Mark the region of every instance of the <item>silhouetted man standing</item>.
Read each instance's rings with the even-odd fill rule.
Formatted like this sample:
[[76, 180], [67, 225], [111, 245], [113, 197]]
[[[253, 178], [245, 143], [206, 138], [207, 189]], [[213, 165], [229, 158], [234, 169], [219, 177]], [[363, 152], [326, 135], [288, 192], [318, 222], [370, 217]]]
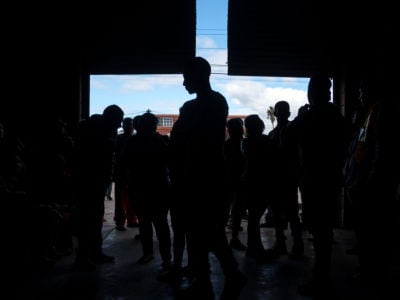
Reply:
[[308, 86], [308, 98], [309, 104], [300, 108], [297, 117], [292, 121], [297, 134], [300, 159], [299, 182], [302, 197], [303, 211], [303, 220], [307, 230], [313, 235], [313, 242], [315, 257], [311, 282], [299, 288], [301, 294], [311, 296], [319, 296], [326, 299], [330, 294], [329, 288], [331, 284], [330, 277], [333, 230], [339, 196], [344, 183], [343, 172], [344, 164], [350, 139], [350, 124], [341, 113], [339, 108], [331, 101], [331, 80], [328, 76], [319, 75], [310, 78]]
[[210, 280], [209, 251], [213, 251], [219, 260], [225, 276], [225, 286], [221, 299], [236, 299], [246, 280], [244, 276], [238, 269], [237, 263], [226, 239], [224, 214], [227, 203], [226, 191], [225, 164], [223, 150], [226, 122], [228, 114], [228, 107], [225, 97], [212, 89], [209, 80], [211, 73], [211, 66], [204, 58], [194, 57], [188, 61], [183, 71], [184, 85], [189, 94], [197, 93], [197, 97], [184, 103], [180, 110], [180, 115], [173, 127], [170, 140], [171, 160], [171, 179], [178, 197], [180, 214], [185, 215], [184, 222], [188, 237], [188, 253], [194, 277], [192, 284], [188, 289], [183, 291], [183, 296], [188, 299], [214, 299], [213, 287]]
[[105, 108], [102, 114], [93, 115], [79, 123], [75, 140], [75, 147], [73, 175], [75, 185], [77, 232], [77, 237], [78, 245], [75, 263], [75, 268], [78, 270], [90, 271], [95, 269], [94, 263], [106, 263], [114, 261], [114, 257], [104, 254], [102, 250], [102, 231], [104, 212], [104, 196], [111, 177], [113, 166], [113, 161], [117, 131], [121, 124], [124, 114], [121, 108], [116, 105], [110, 105]]

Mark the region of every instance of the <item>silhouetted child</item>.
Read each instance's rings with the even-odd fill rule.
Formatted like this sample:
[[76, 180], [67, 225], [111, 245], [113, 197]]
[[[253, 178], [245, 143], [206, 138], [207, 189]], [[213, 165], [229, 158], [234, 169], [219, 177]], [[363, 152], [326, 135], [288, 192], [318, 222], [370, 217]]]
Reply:
[[241, 224], [246, 208], [246, 202], [243, 181], [243, 175], [245, 168], [245, 157], [242, 148], [242, 141], [244, 137], [244, 127], [243, 120], [239, 118], [232, 118], [227, 121], [227, 125], [228, 137], [224, 145], [224, 152], [227, 165], [228, 183], [228, 189], [227, 191], [229, 199], [229, 205], [227, 214], [230, 214], [232, 231], [231, 235], [230, 246], [234, 249], [241, 250], [245, 250], [248, 248], [239, 240], [239, 233], [241, 229]]
[[286, 101], [278, 101], [274, 107], [274, 112], [277, 122], [277, 126], [268, 133], [268, 135], [274, 143], [277, 150], [276, 155], [273, 159], [277, 161], [276, 176], [276, 191], [270, 207], [272, 212], [273, 224], [275, 231], [276, 241], [272, 249], [267, 249], [277, 256], [287, 253], [285, 230], [289, 222], [292, 238], [293, 236], [293, 244], [290, 256], [294, 258], [302, 258], [304, 254], [304, 245], [302, 235], [302, 225], [300, 221], [298, 197], [298, 179], [299, 157], [296, 145], [296, 140], [289, 121], [290, 111], [289, 103]]
[[143, 254], [138, 262], [144, 264], [154, 259], [153, 246], [153, 225], [157, 236], [163, 269], [169, 269], [171, 266], [171, 239], [168, 219], [170, 184], [167, 163], [167, 144], [165, 138], [156, 132], [158, 121], [157, 117], [149, 112], [145, 112], [141, 117], [137, 125], [137, 133], [129, 138], [127, 141], [121, 157], [121, 166], [124, 170], [123, 173], [126, 178], [131, 204], [138, 217], [139, 223], [140, 241], [142, 245]]
[[268, 262], [273, 258], [265, 249], [261, 239], [260, 222], [262, 216], [274, 197], [276, 185], [276, 160], [273, 158], [276, 157], [276, 149], [271, 139], [264, 133], [265, 125], [262, 119], [258, 115], [254, 114], [246, 117], [244, 121], [246, 132], [246, 136], [243, 141], [243, 149], [246, 159], [246, 169], [244, 175], [244, 179], [247, 196], [248, 222], [247, 233], [248, 237], [247, 244], [246, 256], [254, 258], [260, 262]]

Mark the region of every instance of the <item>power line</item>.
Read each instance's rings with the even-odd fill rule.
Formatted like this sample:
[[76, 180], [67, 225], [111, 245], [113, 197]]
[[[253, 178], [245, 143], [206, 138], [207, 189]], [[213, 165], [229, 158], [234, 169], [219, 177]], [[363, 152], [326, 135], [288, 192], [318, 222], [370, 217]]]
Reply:
[[208, 31], [208, 30], [211, 31], [227, 31], [227, 29], [223, 28], [225, 29], [208, 28], [210, 29], [202, 28], [197, 28], [197, 30]]
[[227, 36], [227, 34], [218, 33], [214, 33], [206, 34], [199, 33], [195, 35], [207, 36], [211, 35], [212, 36], [218, 36], [216, 35], [221, 36]]
[[201, 50], [227, 50], [226, 46], [225, 48], [221, 47], [220, 48], [218, 47], [203, 47], [205, 48], [201, 47], [197, 47], [196, 49]]

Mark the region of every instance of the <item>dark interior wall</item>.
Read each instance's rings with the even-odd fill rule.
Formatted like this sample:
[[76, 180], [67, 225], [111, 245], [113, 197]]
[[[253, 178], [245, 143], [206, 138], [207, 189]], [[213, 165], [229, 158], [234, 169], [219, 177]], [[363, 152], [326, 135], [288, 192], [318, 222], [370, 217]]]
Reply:
[[[50, 115], [59, 116], [69, 121], [74, 122], [89, 115], [89, 74], [109, 74], [176, 73], [180, 71], [182, 63], [186, 58], [195, 54], [196, 1], [192, 0], [165, 1], [161, 0], [145, 0], [133, 4], [124, 2], [98, 3], [93, 7], [81, 2], [53, 3], [11, 3], [4, 8], [4, 15], [8, 16], [7, 20], [2, 20], [2, 54], [4, 62], [3, 71], [6, 78], [3, 91], [6, 98], [1, 101], [0, 118], [18, 124], [22, 119], [26, 125]], [[230, 0], [228, 15], [228, 73], [234, 75], [290, 76], [307, 77], [316, 70], [328, 70], [345, 86], [347, 78], [352, 77], [362, 68], [369, 69], [379, 65], [379, 70], [388, 70], [398, 63], [397, 39], [399, 35], [398, 17], [392, 3], [387, 1], [368, 3], [353, 0], [351, 5], [343, 0], [335, 1], [293, 0], [272, 1], [262, 0]], [[345, 91], [351, 88], [342, 87]]]
[[56, 7], [37, 3], [10, 6], [3, 12], [9, 16], [8, 32], [4, 44], [8, 55], [9, 63], [7, 67], [6, 78], [7, 85], [6, 89], [10, 90], [11, 99], [1, 104], [6, 116], [13, 125], [21, 127], [21, 131], [28, 129], [34, 133], [37, 123], [50, 117], [61, 117], [68, 121], [77, 121], [79, 112], [80, 91], [79, 87], [80, 83], [79, 77], [82, 67], [80, 63], [80, 47], [82, 40], [82, 29], [78, 6]]
[[331, 40], [334, 29], [331, 25], [332, 11], [326, 8], [326, 1], [323, 5], [316, 1], [296, 0], [268, 1], [250, 0], [246, 1], [236, 0], [230, 0], [228, 27], [229, 34], [228, 39], [228, 51], [229, 73], [233, 75], [249, 75], [274, 76], [278, 73], [282, 76], [307, 77], [315, 70], [325, 68], [330, 70], [332, 63], [332, 55]]
[[75, 122], [88, 115], [89, 88], [89, 74], [98, 74], [178, 73], [181, 68], [182, 62], [195, 53], [195, 0], [164, 1], [158, 0], [145, 0], [133, 4], [124, 2], [98, 3], [93, 8], [81, 2], [73, 2], [49, 4], [34, 3], [9, 5], [4, 12], [9, 18], [2, 30], [3, 57], [5, 62], [4, 74], [7, 77], [4, 92], [9, 98], [1, 102], [0, 120], [20, 127], [22, 131], [27, 126], [51, 116], [60, 117], [70, 122]]
[[182, 61], [195, 54], [195, 27], [196, 23], [195, 14], [195, 0], [166, 1], [152, 0], [150, 1], [141, 1], [133, 7], [130, 3], [109, 8], [108, 6], [103, 9], [96, 15], [92, 15], [87, 20], [87, 26], [92, 29], [90, 33], [90, 43], [88, 47], [87, 58], [90, 74], [107, 74], [174, 73], [180, 72]]
[[395, 36], [399, 36], [398, 16], [394, 4], [388, 1], [371, 2], [338, 0], [334, 1], [299, 0], [264, 1], [255, 0], [229, 0], [228, 38], [228, 70], [231, 75], [289, 76], [298, 77], [309, 77], [313, 72], [325, 70], [333, 75], [349, 72], [369, 64], [374, 64], [383, 57], [388, 55], [391, 48], [397, 43]]

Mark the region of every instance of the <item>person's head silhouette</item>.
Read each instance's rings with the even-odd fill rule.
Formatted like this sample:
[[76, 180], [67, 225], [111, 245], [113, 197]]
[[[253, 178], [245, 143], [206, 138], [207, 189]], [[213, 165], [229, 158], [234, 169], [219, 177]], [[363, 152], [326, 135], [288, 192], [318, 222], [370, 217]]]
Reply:
[[106, 107], [103, 112], [103, 116], [112, 126], [116, 130], [121, 127], [122, 119], [123, 121], [124, 114], [123, 110], [117, 105], [113, 104]]
[[245, 118], [244, 123], [246, 130], [246, 135], [249, 136], [258, 136], [262, 134], [263, 134], [265, 128], [265, 124], [261, 118], [256, 114], [251, 114]]
[[331, 90], [332, 84], [331, 80], [328, 76], [319, 74], [310, 78], [308, 86], [308, 100], [310, 105], [312, 106], [321, 104], [329, 102], [331, 99]]
[[132, 135], [134, 128], [133, 123], [133, 119], [131, 117], [127, 117], [123, 119], [122, 123], [122, 127], [124, 131], [124, 133]]
[[290, 115], [290, 107], [288, 102], [283, 100], [280, 101], [276, 102], [276, 103], [274, 107], [274, 115], [276, 118], [278, 123], [280, 123], [282, 121], [287, 121]]
[[230, 137], [239, 137], [239, 138], [243, 137], [244, 131], [244, 123], [242, 119], [240, 118], [232, 118], [227, 121], [227, 128], [229, 136]]
[[156, 132], [157, 127], [158, 123], [158, 118], [154, 114], [150, 112], [145, 112], [147, 113], [142, 114], [140, 119], [138, 122], [136, 129], [139, 135], [150, 135]]
[[211, 90], [209, 79], [211, 74], [211, 66], [207, 60], [201, 57], [194, 57], [189, 59], [185, 65], [183, 70], [183, 74], [184, 80], [183, 84], [188, 92], [189, 94], [198, 93]]

